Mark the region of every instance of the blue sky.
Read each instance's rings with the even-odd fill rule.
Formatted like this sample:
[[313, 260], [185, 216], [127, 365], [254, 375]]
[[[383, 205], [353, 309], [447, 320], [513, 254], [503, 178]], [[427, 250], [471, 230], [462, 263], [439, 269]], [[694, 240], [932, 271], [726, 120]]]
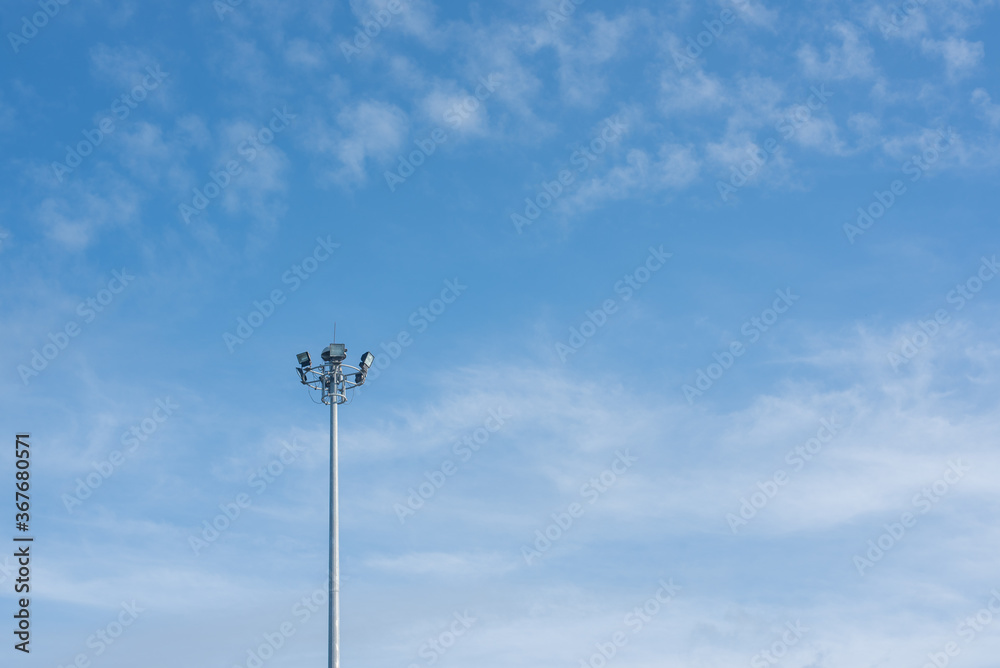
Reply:
[[[1000, 607], [997, 457], [1000, 310], [996, 183], [1000, 137], [996, 3], [990, 0], [886, 2], [497, 2], [117, 2], [6, 2], [0, 104], [0, 354], [4, 439], [32, 432], [33, 647], [20, 666], [325, 666], [325, 603], [317, 604], [326, 577], [327, 409], [313, 404], [294, 373], [296, 352], [318, 353], [337, 334], [353, 360], [369, 349], [378, 357], [366, 387], [341, 411], [343, 664], [373, 666], [810, 667], [996, 665]], [[3, 609], [13, 611], [11, 560], [0, 558]], [[13, 448], [3, 448], [4, 485], [12, 486]]]

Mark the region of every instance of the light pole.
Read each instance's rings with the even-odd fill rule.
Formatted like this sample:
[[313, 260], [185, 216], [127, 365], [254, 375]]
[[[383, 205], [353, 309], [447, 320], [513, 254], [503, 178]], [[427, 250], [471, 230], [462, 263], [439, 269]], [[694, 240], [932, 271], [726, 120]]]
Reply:
[[[302, 384], [321, 391], [322, 402], [330, 406], [330, 513], [329, 590], [328, 594], [329, 612], [329, 631], [328, 668], [340, 668], [339, 628], [339, 586], [340, 580], [339, 563], [338, 452], [338, 405], [347, 401], [346, 391], [362, 385], [365, 381], [367, 372], [374, 359], [373, 353], [367, 352], [362, 356], [359, 368], [345, 364], [347, 349], [344, 344], [332, 343], [320, 354], [324, 363], [313, 366], [309, 352], [304, 352], [297, 355], [299, 366], [297, 370]], [[345, 374], [344, 369], [353, 371]]]

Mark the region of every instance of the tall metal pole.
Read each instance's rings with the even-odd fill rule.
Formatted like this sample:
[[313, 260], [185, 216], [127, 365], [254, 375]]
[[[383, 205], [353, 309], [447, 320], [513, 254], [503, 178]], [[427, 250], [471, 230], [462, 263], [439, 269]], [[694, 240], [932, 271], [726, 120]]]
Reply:
[[329, 605], [328, 648], [328, 668], [340, 668], [340, 634], [339, 603], [340, 579], [339, 546], [338, 434], [338, 405], [347, 401], [346, 391], [354, 389], [364, 384], [367, 373], [376, 358], [370, 351], [361, 356], [360, 367], [343, 363], [347, 350], [345, 344], [331, 343], [322, 353], [323, 364], [313, 365], [309, 352], [300, 353], [296, 356], [299, 364], [297, 371], [302, 384], [321, 392], [323, 403], [330, 404], [330, 492], [329, 525], [330, 533], [328, 601]]
[[[331, 467], [330, 490], [330, 535], [331, 539], [329, 573], [329, 645], [328, 668], [340, 668], [339, 635], [339, 520], [338, 497], [338, 402], [335, 395], [331, 401]], [[331, 394], [336, 394], [339, 388], [340, 365], [334, 365], [331, 381]]]

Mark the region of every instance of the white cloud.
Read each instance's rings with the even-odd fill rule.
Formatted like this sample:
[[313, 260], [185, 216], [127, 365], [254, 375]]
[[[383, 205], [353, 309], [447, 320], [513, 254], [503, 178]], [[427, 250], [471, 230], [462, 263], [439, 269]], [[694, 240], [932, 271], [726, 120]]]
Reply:
[[518, 566], [516, 558], [508, 554], [467, 554], [428, 552], [426, 553], [409, 553], [391, 557], [380, 556], [367, 558], [365, 563], [369, 568], [401, 574], [449, 578], [474, 576], [487, 577], [495, 577], [515, 570]]
[[290, 65], [308, 69], [317, 69], [325, 66], [326, 56], [323, 50], [316, 44], [308, 40], [297, 38], [290, 41], [285, 50], [285, 59]]
[[366, 184], [371, 163], [381, 164], [395, 156], [405, 142], [409, 128], [408, 116], [394, 104], [368, 99], [345, 108], [337, 115], [337, 128], [330, 128], [323, 124], [314, 125], [306, 141], [310, 147], [319, 152], [333, 157], [339, 164], [327, 174], [331, 180], [345, 187], [355, 187]]
[[141, 198], [139, 191], [130, 183], [105, 167], [99, 167], [92, 178], [77, 177], [70, 179], [63, 185], [50, 188], [38, 206], [35, 217], [48, 238], [69, 250], [76, 251], [85, 250], [105, 228], [126, 226], [138, 224]]
[[874, 53], [863, 32], [855, 25], [843, 21], [834, 24], [830, 29], [840, 40], [840, 45], [830, 44], [825, 49], [825, 58], [820, 55], [812, 44], [802, 45], [797, 54], [801, 65], [805, 74], [810, 77], [835, 80], [855, 78], [870, 79], [876, 75], [875, 67], [872, 61]]
[[780, 106], [786, 95], [783, 85], [771, 78], [754, 74], [738, 78], [736, 87], [738, 95], [734, 95], [733, 106], [734, 110], [729, 119], [729, 127], [730, 131], [747, 128], [757, 128], [771, 124], [778, 119]]
[[861, 137], [861, 141], [866, 145], [870, 145], [877, 139], [878, 133], [881, 127], [881, 120], [876, 116], [867, 112], [857, 112], [849, 116], [847, 124], [850, 129]]
[[779, 13], [777, 9], [769, 9], [759, 0], [727, 0], [730, 9], [734, 11], [742, 20], [752, 25], [764, 27], [773, 28], [779, 17]]
[[521, 122], [515, 133], [507, 131], [506, 138], [520, 134], [523, 141], [536, 141], [540, 137], [551, 133], [555, 126], [538, 115], [535, 109], [544, 86], [530, 59], [538, 47], [534, 42], [534, 29], [504, 21], [498, 21], [488, 26], [476, 26], [463, 23], [452, 24], [449, 28], [455, 47], [462, 56], [456, 64], [460, 75], [458, 81], [470, 84], [492, 74], [503, 81], [488, 102], [491, 117], [497, 118], [498, 125], [509, 127], [508, 117]]
[[868, 15], [868, 25], [873, 30], [878, 30], [884, 39], [891, 40], [896, 39], [908, 41], [912, 41], [929, 32], [929, 25], [927, 15], [923, 7], [916, 6], [908, 7], [905, 12], [898, 6], [885, 7], [880, 5], [875, 5], [870, 8]]
[[689, 74], [677, 74], [674, 68], [667, 67], [661, 76], [661, 87], [660, 106], [666, 113], [679, 112], [702, 112], [718, 109], [728, 100], [723, 84], [717, 77], [706, 74], [699, 69]]
[[[138, 122], [117, 132], [109, 146], [118, 154], [121, 163], [133, 177], [151, 185], [165, 184], [174, 192], [185, 190], [191, 181], [193, 173], [185, 163], [187, 148], [182, 141], [172, 138], [165, 140], [161, 126], [145, 122]], [[199, 122], [189, 117], [184, 123]]]
[[268, 104], [283, 86], [273, 72], [274, 65], [270, 54], [258, 45], [255, 40], [232, 33], [226, 32], [217, 47], [208, 58], [206, 64], [224, 77], [238, 84], [236, 89], [243, 100], [243, 106], [254, 108]]
[[578, 189], [559, 203], [558, 210], [565, 215], [573, 215], [592, 210], [606, 203], [660, 192], [666, 190], [681, 190], [692, 184], [700, 175], [701, 163], [691, 145], [667, 144], [659, 148], [656, 157], [651, 157], [644, 149], [629, 149], [622, 164], [616, 164], [602, 174], [583, 181]]
[[993, 103], [990, 95], [983, 88], [977, 88], [971, 95], [970, 101], [976, 109], [979, 115], [992, 127], [996, 127], [1000, 126], [1000, 105]]
[[159, 63], [150, 54], [143, 50], [129, 46], [111, 47], [104, 44], [98, 44], [90, 49], [90, 66], [92, 74], [97, 78], [124, 88], [129, 88], [138, 84], [145, 75], [147, 67], [154, 67]]
[[[928, 483], [940, 477], [952, 458], [981, 462], [952, 490], [953, 498], [975, 503], [980, 496], [1000, 493], [999, 484], [988, 475], [1000, 461], [983, 436], [995, 431], [997, 419], [989, 410], [969, 416], [934, 388], [951, 381], [939, 377], [938, 367], [972, 363], [993, 378], [1000, 355], [968, 357], [976, 332], [955, 322], [898, 374], [887, 362], [887, 353], [898, 348], [902, 335], [913, 333], [908, 324], [879, 336], [862, 331], [845, 341], [787, 362], [810, 365], [812, 374], [830, 373], [848, 363], [857, 371], [856, 381], [847, 387], [820, 391], [809, 382], [785, 381], [771, 393], [760, 394], [746, 407], [719, 414], [712, 409], [690, 411], [677, 391], [678, 402], [661, 396], [639, 397], [572, 382], [542, 370], [528, 379], [523, 370], [471, 369], [448, 381], [470, 392], [482, 406], [506, 405], [513, 416], [504, 436], [521, 441], [528, 433], [547, 447], [523, 443], [508, 457], [530, 452], [536, 476], [570, 497], [619, 447], [629, 446], [642, 458], [643, 465], [622, 477], [630, 481], [600, 502], [609, 522], [671, 517], [688, 527], [684, 516], [728, 531], [724, 517], [755, 484], [779, 467], [791, 471], [784, 455], [814, 436], [825, 419], [837, 422], [837, 433], [815, 462], [810, 462], [752, 524], [752, 532], [790, 533], [863, 523], [909, 506], [910, 498]], [[420, 423], [420, 431], [437, 432], [454, 408], [466, 415], [469, 403], [462, 395], [448, 393], [443, 400], [435, 399], [436, 415], [429, 419], [417, 410], [410, 415]], [[680, 439], [700, 454], [704, 467], [692, 461], [690, 468], [670, 472], [671, 454], [655, 445]], [[436, 505], [433, 512], [447, 523], [467, 516], [468, 507], [453, 501]], [[503, 390], [508, 372], [520, 379], [521, 396]], [[411, 444], [407, 438], [396, 453], [404, 459]], [[534, 503], [525, 498], [529, 527]], [[589, 533], [583, 540], [598, 540], [599, 532]], [[469, 488], [469, 494], [488, 492]]]
[[938, 56], [943, 59], [948, 77], [952, 80], [960, 79], [969, 75], [979, 65], [985, 54], [983, 42], [970, 42], [960, 38], [951, 37], [943, 40], [924, 39], [921, 43], [921, 48], [925, 54]]
[[930, 171], [935, 171], [944, 165], [953, 163], [955, 157], [952, 150], [959, 137], [951, 128], [940, 129], [928, 128], [920, 128], [907, 133], [903, 133], [884, 138], [882, 145], [883, 151], [894, 159], [901, 162], [922, 154], [926, 148], [940, 146], [948, 146], [943, 153], [944, 158], [952, 159], [940, 159], [928, 164]]
[[609, 88], [602, 66], [622, 54], [628, 44], [627, 39], [634, 31], [633, 25], [638, 17], [631, 13], [627, 13], [609, 21], [601, 12], [581, 16], [573, 15], [566, 20], [568, 24], [545, 25], [537, 28], [532, 33], [534, 41], [533, 48], [537, 49], [549, 46], [554, 49], [559, 60], [558, 74], [563, 98], [570, 105], [593, 106], [599, 103]]
[[[425, 47], [442, 47], [445, 36], [435, 23], [436, 7], [428, 0], [401, 0], [402, 11], [394, 14], [387, 9], [387, 0], [350, 0], [351, 9], [357, 21], [362, 27], [366, 23], [382, 19], [381, 24], [388, 22], [387, 27], [380, 30], [397, 30], [420, 41]], [[373, 39], [379, 39], [378, 35]]]
[[[248, 142], [249, 137], [260, 137], [261, 129], [267, 127], [267, 119], [261, 119], [260, 123], [241, 120], [226, 122], [220, 126], [218, 149], [212, 165], [212, 172], [222, 171], [228, 161], [237, 160], [240, 164], [242, 172], [232, 177], [221, 198], [222, 207], [231, 215], [242, 213], [272, 225], [284, 209], [284, 201], [280, 196], [287, 188], [286, 176], [291, 163], [282, 144], [290, 144], [291, 138], [284, 134], [272, 133], [274, 139], [270, 143]], [[205, 174], [202, 178], [207, 182], [209, 175]], [[287, 127], [283, 132], [288, 133]]]
[[[812, 115], [807, 120], [796, 126], [793, 140], [801, 146], [814, 149], [822, 153], [833, 155], [844, 155], [847, 151], [847, 147], [839, 136], [838, 126], [830, 115]], [[795, 113], [794, 107], [789, 113]]]
[[[420, 104], [426, 119], [432, 127], [446, 128], [449, 133], [456, 132], [460, 135], [471, 136], [486, 136], [489, 130], [489, 109], [493, 94], [484, 87], [478, 88], [481, 94], [478, 98], [473, 92], [480, 84], [472, 85], [472, 91], [466, 90], [456, 83], [450, 81], [435, 86], [423, 99]], [[493, 77], [497, 90], [504, 84], [501, 78]]]
[[[708, 143], [705, 148], [706, 161], [712, 164], [721, 173], [720, 178], [724, 181], [730, 181], [733, 175], [738, 173], [744, 176], [737, 183], [763, 184], [772, 188], [791, 187], [793, 178], [792, 163], [784, 150], [770, 155], [748, 132], [728, 132], [720, 141]], [[767, 156], [761, 167], [761, 156]]]

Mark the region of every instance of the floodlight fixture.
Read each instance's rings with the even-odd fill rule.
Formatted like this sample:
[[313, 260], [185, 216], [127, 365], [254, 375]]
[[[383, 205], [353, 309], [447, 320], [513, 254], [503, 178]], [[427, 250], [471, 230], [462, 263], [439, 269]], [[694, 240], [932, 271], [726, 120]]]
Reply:
[[374, 360], [374, 355], [370, 352], [366, 352], [361, 358], [360, 365], [362, 370], [367, 371], [371, 366]]
[[309, 352], [298, 353], [297, 358], [298, 362], [302, 368], [307, 368], [311, 366], [311, 357]]
[[322, 355], [323, 360], [327, 362], [339, 363], [346, 359], [347, 348], [345, 344], [331, 343], [327, 348], [323, 350]]
[[297, 368], [296, 370], [298, 373], [301, 379], [302, 384], [307, 384], [308, 380], [304, 368]]

